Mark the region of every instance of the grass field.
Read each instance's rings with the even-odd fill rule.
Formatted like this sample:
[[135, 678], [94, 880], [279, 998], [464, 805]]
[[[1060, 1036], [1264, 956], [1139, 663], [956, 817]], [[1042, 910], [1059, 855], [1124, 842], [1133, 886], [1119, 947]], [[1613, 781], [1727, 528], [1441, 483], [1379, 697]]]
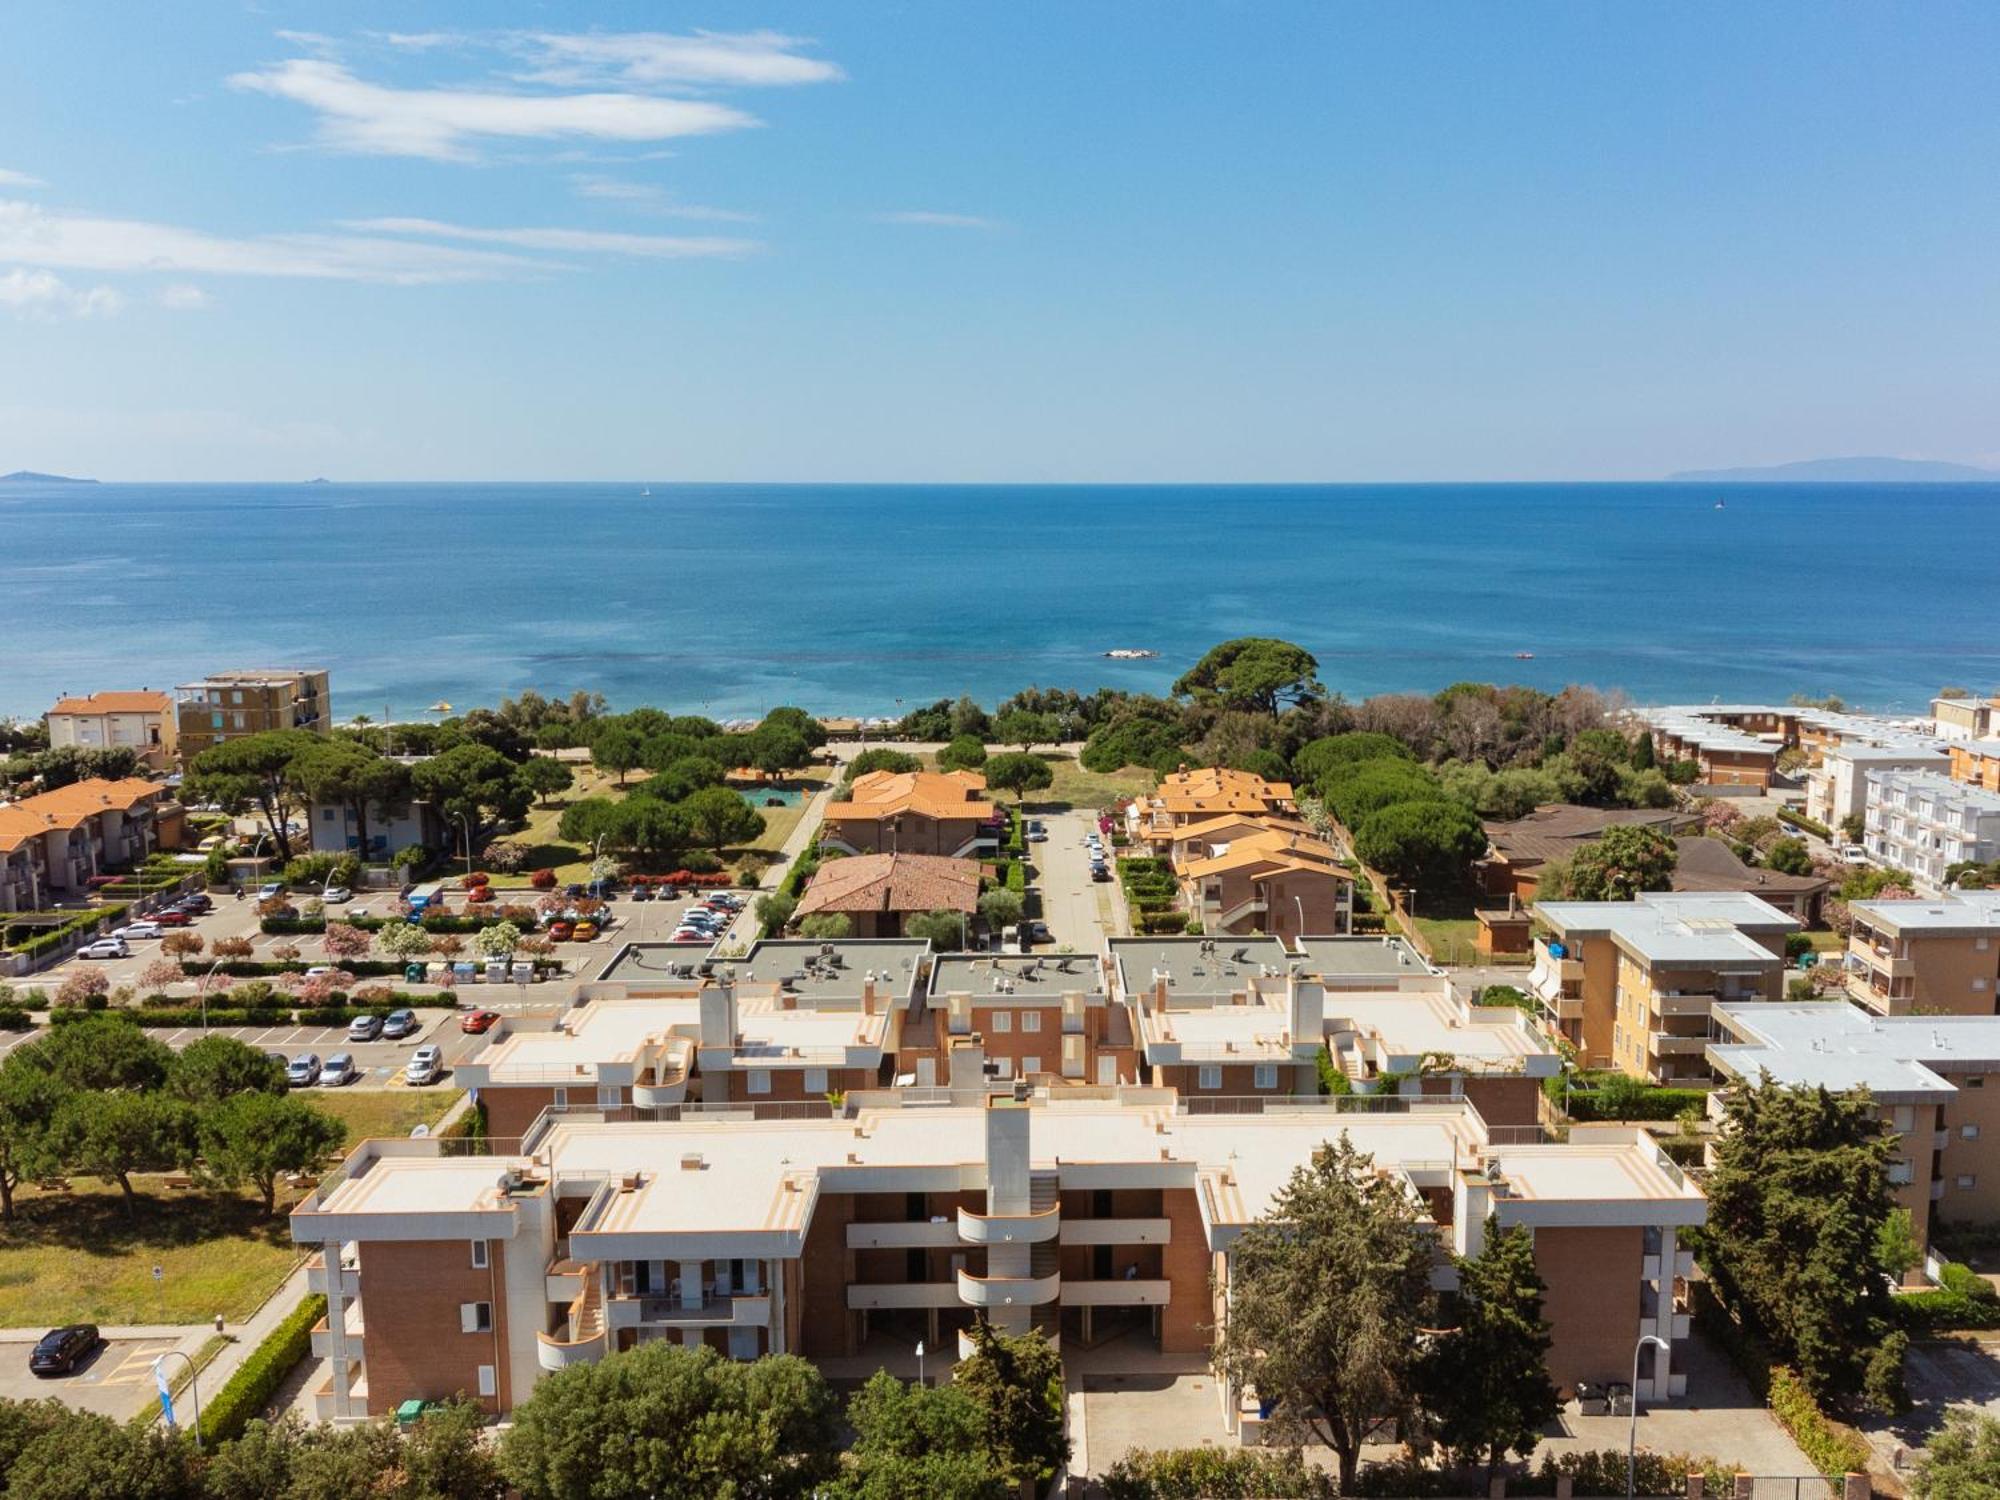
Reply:
[[781, 850], [803, 816], [806, 804], [812, 796], [832, 779], [831, 772], [819, 769], [797, 773], [787, 784], [800, 787], [806, 794], [799, 804], [786, 807], [757, 807], [766, 822], [764, 832], [749, 845], [729, 851], [732, 857], [751, 851], [775, 855]]
[[1152, 771], [1141, 768], [1127, 768], [1111, 773], [1097, 773], [1083, 768], [1074, 757], [1066, 754], [1046, 754], [1042, 757], [1050, 764], [1055, 780], [1049, 789], [1032, 794], [1030, 801], [1043, 805], [1058, 804], [1076, 807], [1107, 808], [1120, 798], [1153, 791], [1158, 779]]
[[459, 1090], [393, 1088], [378, 1090], [351, 1089], [314, 1096], [312, 1104], [342, 1121], [347, 1131], [345, 1145], [350, 1146], [363, 1139], [407, 1136], [417, 1124], [435, 1124], [461, 1095]]
[[160, 1179], [139, 1179], [137, 1218], [128, 1222], [118, 1190], [79, 1179], [70, 1193], [18, 1192], [16, 1222], [0, 1227], [0, 1326], [46, 1328], [78, 1320], [110, 1325], [199, 1323], [220, 1314], [234, 1322], [247, 1317], [287, 1276], [304, 1252], [291, 1241], [286, 1216], [290, 1199], [281, 1192], [277, 1213], [265, 1219], [259, 1202], [247, 1194], [169, 1190]]

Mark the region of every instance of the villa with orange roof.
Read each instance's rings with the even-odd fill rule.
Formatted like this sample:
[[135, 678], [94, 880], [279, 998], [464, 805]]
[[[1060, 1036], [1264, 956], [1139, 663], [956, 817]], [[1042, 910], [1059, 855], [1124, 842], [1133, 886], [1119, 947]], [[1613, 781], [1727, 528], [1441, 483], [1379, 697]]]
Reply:
[[1001, 820], [999, 809], [985, 798], [986, 778], [970, 770], [894, 772], [884, 770], [865, 773], [850, 783], [845, 800], [832, 803], [825, 810], [820, 841], [823, 847], [845, 854], [911, 853], [963, 858], [997, 850]]
[[1293, 788], [1289, 783], [1268, 781], [1252, 773], [1217, 767], [1174, 772], [1163, 777], [1155, 793], [1134, 799], [1126, 811], [1131, 833], [1161, 848], [1170, 843], [1178, 829], [1228, 815], [1264, 816], [1296, 819]]
[[106, 692], [61, 698], [45, 715], [51, 748], [130, 748], [148, 768], [164, 771], [174, 762], [178, 740], [173, 698], [165, 691]]
[[159, 846], [161, 811], [174, 807], [164, 786], [137, 777], [116, 781], [91, 779], [0, 806], [0, 912], [40, 910], [84, 890], [90, 878], [111, 868], [135, 865]]

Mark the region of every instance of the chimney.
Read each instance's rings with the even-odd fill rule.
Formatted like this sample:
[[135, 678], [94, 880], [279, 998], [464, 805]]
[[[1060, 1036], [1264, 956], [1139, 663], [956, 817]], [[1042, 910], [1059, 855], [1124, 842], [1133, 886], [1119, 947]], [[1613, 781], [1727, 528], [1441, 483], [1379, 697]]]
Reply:
[[699, 997], [699, 1040], [702, 1047], [733, 1047], [738, 1031], [737, 1003], [733, 983], [712, 981], [701, 989]]
[[864, 1013], [871, 1016], [876, 1013], [877, 991], [875, 972], [871, 970], [865, 975], [862, 990], [862, 1006]]
[[985, 1072], [986, 1057], [982, 1037], [974, 1034], [966, 1038], [954, 1040], [949, 1047], [948, 1060], [949, 1085], [954, 1094], [971, 1094], [973, 1098], [983, 1097], [986, 1085]]

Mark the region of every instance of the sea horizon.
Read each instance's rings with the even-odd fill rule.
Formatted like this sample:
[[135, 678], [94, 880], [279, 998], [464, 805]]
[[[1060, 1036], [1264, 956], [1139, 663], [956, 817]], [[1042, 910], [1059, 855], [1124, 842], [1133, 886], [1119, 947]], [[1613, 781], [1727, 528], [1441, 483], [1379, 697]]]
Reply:
[[[781, 702], [828, 714], [888, 715], [964, 691], [988, 704], [1028, 686], [1163, 692], [1211, 643], [1241, 634], [1279, 635], [1313, 650], [1328, 689], [1354, 699], [1385, 691], [1433, 692], [1457, 680], [1592, 686], [1648, 703], [1838, 695], [1856, 707], [1915, 714], [1947, 683], [1985, 692], [2000, 672], [2000, 604], [1986, 562], [2000, 545], [2000, 482], [1611, 481], [1054, 483], [339, 480], [11, 484], [0, 488], [0, 521], [12, 538], [0, 564], [0, 714], [38, 716], [61, 694], [186, 683], [217, 669], [298, 663], [330, 670], [335, 717], [417, 718], [441, 698], [462, 709], [532, 690], [602, 692], [613, 705], [750, 718]], [[1110, 649], [1155, 650], [1155, 659], [1109, 660]], [[985, 498], [991, 512], [968, 525], [964, 506]]]

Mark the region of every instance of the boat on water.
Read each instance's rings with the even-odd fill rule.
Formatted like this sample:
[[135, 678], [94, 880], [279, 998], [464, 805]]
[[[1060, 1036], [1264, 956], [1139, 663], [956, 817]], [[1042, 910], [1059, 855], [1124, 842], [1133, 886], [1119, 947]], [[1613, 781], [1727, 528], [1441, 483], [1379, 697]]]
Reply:
[[649, 497], [653, 494], [649, 487], [642, 487], [640, 493], [642, 497]]
[[1718, 498], [1715, 502], [1713, 508], [1719, 511], [1726, 508], [1724, 499]]
[[1153, 659], [1158, 657], [1159, 652], [1149, 649], [1115, 648], [1102, 652], [1103, 656], [1110, 659], [1127, 660]]
[[1531, 651], [1516, 651], [1513, 656], [1518, 660], [1530, 660], [1534, 659], [1534, 653]]

